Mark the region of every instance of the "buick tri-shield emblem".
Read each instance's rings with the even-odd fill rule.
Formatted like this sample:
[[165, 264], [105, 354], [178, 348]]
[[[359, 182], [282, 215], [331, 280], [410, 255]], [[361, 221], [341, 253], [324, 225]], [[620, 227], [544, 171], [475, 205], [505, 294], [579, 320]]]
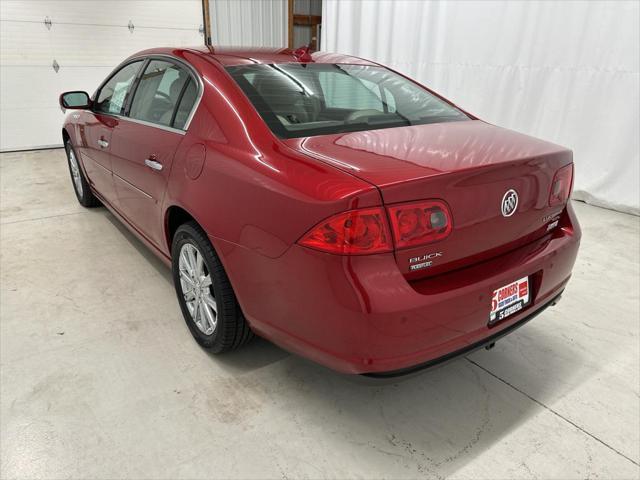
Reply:
[[516, 191], [510, 188], [503, 197], [501, 210], [504, 217], [508, 217], [514, 214], [517, 208], [518, 202], [518, 195]]

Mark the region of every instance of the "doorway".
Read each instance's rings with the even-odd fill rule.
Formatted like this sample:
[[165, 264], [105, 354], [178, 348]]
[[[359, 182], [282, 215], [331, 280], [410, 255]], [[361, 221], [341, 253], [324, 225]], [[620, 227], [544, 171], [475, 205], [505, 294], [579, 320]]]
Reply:
[[321, 47], [320, 40], [322, 24], [322, 0], [288, 0], [288, 43], [289, 48], [298, 48], [302, 46], [308, 45], [311, 50], [320, 50]]

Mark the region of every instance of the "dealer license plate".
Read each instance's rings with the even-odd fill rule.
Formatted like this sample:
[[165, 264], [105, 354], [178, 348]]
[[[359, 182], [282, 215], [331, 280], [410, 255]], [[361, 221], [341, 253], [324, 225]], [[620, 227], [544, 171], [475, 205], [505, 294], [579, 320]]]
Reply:
[[528, 276], [497, 289], [493, 292], [491, 310], [489, 318], [489, 325], [502, 320], [522, 310], [525, 306], [529, 304], [531, 297]]

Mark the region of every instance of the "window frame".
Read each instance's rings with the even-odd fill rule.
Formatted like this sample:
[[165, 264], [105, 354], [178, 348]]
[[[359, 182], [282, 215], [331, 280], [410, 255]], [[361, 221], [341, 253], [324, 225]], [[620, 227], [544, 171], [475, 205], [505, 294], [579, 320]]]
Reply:
[[[117, 114], [97, 111], [92, 107], [92, 112], [98, 114], [111, 116], [116, 118], [125, 119], [132, 122], [184, 135], [188, 130], [198, 108], [204, 93], [204, 86], [201, 77], [194, 68], [188, 62], [168, 54], [148, 54], [129, 58], [115, 68], [111, 74], [102, 82], [92, 97], [93, 100], [97, 99], [105, 85], [118, 73], [128, 65], [142, 60], [142, 64], [133, 82], [125, 100], [123, 113]], [[153, 60], [157, 60], [172, 63], [181, 68], [185, 69], [195, 83], [197, 90], [196, 99], [187, 118], [183, 128], [176, 128], [155, 123], [136, 119], [130, 117], [129, 113], [132, 101], [136, 93], [143, 74], [148, 65]], [[174, 115], [180, 105], [178, 101], [174, 109]]]
[[[90, 110], [94, 113], [105, 115], [114, 116], [122, 115], [123, 108], [126, 112], [127, 103], [139, 75], [146, 64], [145, 58], [134, 58], [126, 61], [115, 68], [111, 73], [100, 85], [91, 98], [93, 104]], [[123, 107], [120, 114], [109, 112], [100, 111], [95, 108], [95, 105], [104, 87], [117, 75], [125, 68], [130, 65], [138, 62], [141, 64], [137, 73], [130, 85], [126, 96], [124, 100]]]

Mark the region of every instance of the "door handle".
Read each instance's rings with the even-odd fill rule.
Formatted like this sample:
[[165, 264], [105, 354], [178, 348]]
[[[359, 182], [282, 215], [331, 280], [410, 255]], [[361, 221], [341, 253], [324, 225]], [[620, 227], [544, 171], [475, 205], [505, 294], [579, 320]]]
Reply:
[[154, 157], [150, 157], [152, 158], [145, 159], [144, 164], [154, 170], [158, 171], [162, 170], [163, 166], [159, 161], [154, 160]]
[[97, 141], [98, 145], [102, 148], [106, 148], [109, 146], [109, 142], [101, 138]]

